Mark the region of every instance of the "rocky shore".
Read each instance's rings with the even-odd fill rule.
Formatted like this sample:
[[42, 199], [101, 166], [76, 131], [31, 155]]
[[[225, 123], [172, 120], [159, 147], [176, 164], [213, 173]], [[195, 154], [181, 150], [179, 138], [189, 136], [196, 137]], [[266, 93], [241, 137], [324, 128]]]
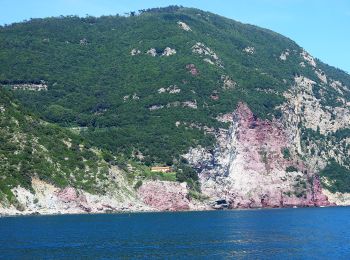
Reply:
[[32, 179], [33, 193], [21, 187], [18, 187], [12, 190], [18, 202], [16, 205], [4, 205], [0, 203], [0, 215], [38, 215], [67, 214], [96, 213], [129, 212], [173, 211], [194, 210], [209, 210], [211, 207], [205, 203], [190, 199], [186, 183], [181, 183], [166, 181], [146, 181], [138, 190], [122, 188], [124, 190], [112, 190], [103, 195], [92, 194], [85, 191], [69, 187], [61, 189], [38, 179]]
[[93, 214], [112, 213], [135, 212], [187, 211], [201, 211], [210, 210], [233, 209], [271, 208], [300, 207], [336, 206], [335, 202], [323, 204], [307, 202], [303, 203], [299, 201], [292, 201], [283, 205], [270, 203], [260, 204], [261, 200], [256, 202], [252, 199], [247, 200], [247, 203], [235, 204], [228, 200], [224, 199], [209, 199], [205, 201], [199, 201], [191, 198], [188, 193], [188, 189], [185, 183], [181, 183], [161, 181], [149, 181], [144, 184], [133, 194], [123, 197], [119, 194], [111, 193], [104, 195], [95, 195], [70, 187], [60, 189], [40, 180], [34, 179], [33, 184], [35, 194], [29, 192], [29, 191], [19, 187], [14, 191], [20, 204], [16, 207], [13, 205], [8, 206], [0, 204], [0, 216], [41, 215], [74, 214]]

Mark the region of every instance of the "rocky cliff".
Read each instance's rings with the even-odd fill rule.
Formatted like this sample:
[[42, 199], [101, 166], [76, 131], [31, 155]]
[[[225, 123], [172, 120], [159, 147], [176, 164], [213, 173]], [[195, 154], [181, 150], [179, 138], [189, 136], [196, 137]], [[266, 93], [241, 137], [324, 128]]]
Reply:
[[198, 169], [203, 193], [216, 200], [225, 199], [231, 208], [278, 207], [305, 206], [327, 206], [331, 204], [322, 192], [319, 176], [296, 154], [286, 156], [283, 152], [293, 150], [298, 145], [293, 134], [281, 122], [276, 120], [272, 121], [256, 118], [246, 104], [241, 103], [232, 115], [231, 127], [227, 130], [220, 130], [217, 135], [217, 146], [213, 151], [208, 151], [200, 147], [192, 149], [185, 156], [194, 167]]

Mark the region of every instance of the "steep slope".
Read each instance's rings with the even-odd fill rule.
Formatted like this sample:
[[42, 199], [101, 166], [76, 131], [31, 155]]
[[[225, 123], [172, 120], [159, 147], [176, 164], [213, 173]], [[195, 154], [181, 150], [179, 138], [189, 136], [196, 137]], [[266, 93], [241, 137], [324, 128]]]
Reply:
[[[37, 19], [0, 28], [0, 81], [29, 111], [52, 123], [79, 130], [81, 135], [94, 145], [115, 155], [124, 155], [149, 166], [162, 164], [174, 165], [177, 181], [186, 181], [196, 197], [200, 190], [211, 199], [225, 199], [230, 207], [289, 206], [311, 206], [349, 203], [350, 132], [349, 118], [350, 75], [342, 71], [329, 66], [314, 58], [294, 42], [272, 31], [241, 23], [200, 10], [180, 7], [142, 10], [138, 15], [93, 17], [68, 17]], [[152, 201], [147, 187], [141, 185], [140, 193], [145, 191], [146, 201]], [[188, 166], [197, 170], [197, 175]]]
[[[51, 202], [43, 200], [52, 200], [48, 197], [55, 195], [49, 190], [57, 192], [58, 197], [64, 193], [64, 188], [70, 187], [70, 192], [73, 196], [77, 190], [85, 191], [91, 194], [105, 194], [110, 187], [116, 186], [117, 181], [111, 182], [112, 168], [103, 160], [101, 151], [91, 149], [89, 145], [79, 136], [71, 132], [33, 117], [18, 106], [4, 91], [0, 88], [0, 136], [1, 140], [0, 155], [1, 162], [0, 167], [1, 176], [0, 189], [0, 204], [6, 207], [12, 205], [19, 210], [24, 210], [36, 208], [46, 210]], [[121, 172], [114, 170], [114, 175], [119, 175], [118, 182], [122, 179]]]
[[[188, 197], [188, 188], [186, 184], [175, 182], [175, 175], [169, 173], [168, 175], [151, 172], [141, 165], [132, 161], [114, 157], [107, 152], [91, 147], [88, 142], [75, 133], [38, 119], [20, 107], [4, 90], [0, 88], [0, 163], [1, 180], [0, 185], [0, 214], [47, 214], [97, 212], [160, 210], [180, 210], [197, 209], [205, 206], [197, 203]], [[137, 186], [142, 186], [139, 190]]]

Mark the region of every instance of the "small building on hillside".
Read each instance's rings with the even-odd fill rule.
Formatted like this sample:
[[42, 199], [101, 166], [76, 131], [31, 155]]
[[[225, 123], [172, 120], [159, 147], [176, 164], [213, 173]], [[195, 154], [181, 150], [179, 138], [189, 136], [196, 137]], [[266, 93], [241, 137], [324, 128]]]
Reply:
[[155, 167], [151, 167], [151, 171], [154, 172], [161, 172], [165, 173], [167, 172], [171, 172], [172, 168], [169, 166], [153, 166]]

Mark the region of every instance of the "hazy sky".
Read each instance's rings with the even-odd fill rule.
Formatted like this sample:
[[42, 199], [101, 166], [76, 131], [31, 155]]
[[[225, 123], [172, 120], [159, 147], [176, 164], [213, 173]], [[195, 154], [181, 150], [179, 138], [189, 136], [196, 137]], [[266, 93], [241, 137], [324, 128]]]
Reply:
[[209, 11], [246, 23], [253, 24], [273, 30], [291, 38], [308, 51], [314, 56], [329, 64], [350, 72], [350, 0], [185, 0], [71, 0], [0, 0], [0, 24], [7, 24], [32, 18], [75, 14], [81, 16], [88, 14], [96, 16], [114, 14], [122, 14], [129, 11], [135, 11], [141, 9], [171, 5], [182, 5], [188, 7], [194, 7]]

